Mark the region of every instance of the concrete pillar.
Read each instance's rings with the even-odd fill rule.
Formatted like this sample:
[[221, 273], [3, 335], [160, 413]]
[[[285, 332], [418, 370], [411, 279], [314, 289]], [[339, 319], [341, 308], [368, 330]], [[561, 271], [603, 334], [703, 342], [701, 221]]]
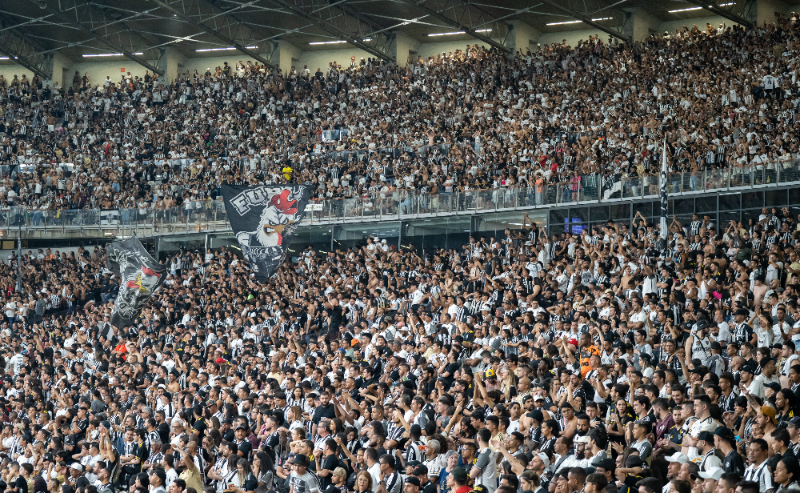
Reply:
[[641, 42], [652, 34], [659, 32], [660, 20], [654, 17], [641, 8], [633, 8], [629, 9], [624, 9], [629, 15], [627, 20], [623, 29], [623, 34], [627, 36], [634, 42]]
[[[60, 87], [64, 88], [64, 73], [65, 69], [69, 70], [73, 64], [72, 60], [69, 59], [60, 53], [55, 52], [52, 57], [52, 74], [51, 83], [53, 84], [58, 83]], [[70, 78], [67, 84], [71, 84], [72, 81], [71, 77], [74, 71], [70, 74]]]
[[406, 66], [410, 55], [417, 53], [420, 43], [415, 39], [402, 32], [397, 32], [394, 42], [395, 52], [391, 54], [395, 56], [396, 63], [400, 66]]
[[515, 55], [517, 51], [520, 51], [522, 55], [525, 55], [530, 47], [538, 41], [541, 36], [541, 32], [524, 22], [519, 20], [513, 20], [509, 23], [511, 26], [511, 32], [508, 38], [508, 46], [511, 50], [512, 55]]
[[159, 78], [159, 82], [165, 84], [172, 83], [178, 77], [179, 65], [184, 61], [184, 57], [175, 49], [171, 47], [164, 48], [164, 52], [159, 61], [157, 66], [163, 73]]
[[302, 69], [302, 67], [297, 67], [295, 64], [298, 63], [302, 55], [302, 51], [292, 44], [285, 40], [281, 40], [275, 43], [278, 45], [273, 49], [271, 57], [271, 62], [280, 69], [282, 74], [288, 74], [294, 64], [298, 71]]
[[777, 18], [776, 13], [780, 13], [787, 17], [793, 9], [789, 6], [780, 0], [758, 0], [756, 4], [756, 21], [758, 26], [763, 26], [765, 22], [769, 24], [775, 22]]

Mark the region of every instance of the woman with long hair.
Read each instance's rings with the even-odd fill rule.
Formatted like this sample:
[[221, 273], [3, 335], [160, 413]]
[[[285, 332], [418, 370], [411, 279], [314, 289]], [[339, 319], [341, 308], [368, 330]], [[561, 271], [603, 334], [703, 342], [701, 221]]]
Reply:
[[372, 491], [373, 487], [373, 481], [371, 476], [366, 470], [362, 470], [357, 473], [355, 483], [352, 491], [355, 493], [368, 493]]
[[800, 490], [799, 481], [800, 483], [800, 463], [796, 457], [793, 456], [784, 457], [776, 464], [773, 476], [773, 481], [779, 487], [774, 491], [777, 493], [786, 493], [793, 490], [795, 491]]
[[274, 463], [270, 455], [265, 452], [257, 452], [254, 458], [252, 472], [258, 482], [258, 486], [264, 485], [268, 489], [272, 489], [273, 485], [274, 475], [273, 471]]
[[241, 458], [237, 461], [236, 468], [236, 472], [228, 486], [228, 488], [236, 493], [254, 493], [258, 483], [256, 477], [253, 473], [249, 462], [247, 459]]

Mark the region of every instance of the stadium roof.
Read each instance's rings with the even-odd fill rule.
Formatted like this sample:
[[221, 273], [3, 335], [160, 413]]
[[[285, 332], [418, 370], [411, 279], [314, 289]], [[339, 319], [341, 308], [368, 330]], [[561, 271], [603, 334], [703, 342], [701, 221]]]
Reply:
[[476, 39], [505, 50], [513, 20], [519, 20], [544, 33], [594, 28], [621, 37], [633, 9], [639, 8], [659, 20], [675, 20], [722, 15], [734, 21], [746, 18], [747, 0], [720, 0], [707, 4], [694, 0], [676, 1], [632, 0], [256, 0], [41, 0], [17, 0], [3, 3], [0, 9], [0, 52], [32, 70], [47, 62], [47, 55], [57, 52], [73, 60], [116, 53], [130, 58], [155, 71], [159, 52], [171, 46], [187, 57], [219, 55], [221, 51], [236, 50], [267, 64], [276, 41], [286, 40], [303, 50], [336, 48], [347, 42], [381, 58], [390, 58], [387, 47], [400, 32], [423, 43], [448, 39]]

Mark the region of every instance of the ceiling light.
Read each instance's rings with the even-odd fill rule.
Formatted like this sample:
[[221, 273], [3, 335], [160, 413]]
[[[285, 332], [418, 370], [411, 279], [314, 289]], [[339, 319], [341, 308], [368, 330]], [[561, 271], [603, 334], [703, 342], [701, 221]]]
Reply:
[[[572, 24], [582, 23], [584, 21], [578, 20], [574, 20], [573, 21], [569, 21], [555, 22], [545, 24], [548, 26]], [[610, 17], [604, 17], [606, 18], [595, 18], [591, 19], [591, 21], [595, 22], [609, 20], [613, 19]]]
[[0, 57], [0, 60], [7, 60], [10, 58], [8, 57]]
[[[436, 33], [428, 34], [429, 37], [442, 36], [457, 35], [462, 34], [466, 34], [466, 32], [464, 31], [457, 31], [459, 32], [454, 32]], [[491, 29], [481, 29], [473, 31], [477, 33], [487, 32], [491, 32], [493, 30]]]
[[[313, 42], [309, 42], [309, 45], [318, 45], [339, 44], [343, 44], [349, 42], [345, 40], [336, 40], [334, 41], [327, 41]], [[361, 42], [368, 42], [372, 41], [372, 38], [364, 38]]]
[[[698, 6], [696, 7], [672, 10], [668, 11], [668, 13], [677, 13], [691, 11], [699, 10], [705, 8], [705, 7]], [[722, 7], [735, 5], [735, 2], [728, 2], [730, 3], [726, 3], [718, 5], [718, 7]], [[714, 7], [714, 5], [709, 5], [708, 8], [710, 8]]]
[[[82, 57], [107, 57], [118, 56], [122, 56], [125, 54], [121, 53], [105, 53], [101, 54], [83, 54]], [[135, 55], [143, 55], [143, 53], [141, 52], [136, 52], [131, 54]]]
[[[225, 48], [217, 48], [201, 49], [197, 49], [196, 52], [204, 52], [223, 51], [230, 51], [237, 50], [237, 48], [235, 47], [227, 47]], [[246, 49], [256, 49], [259, 47], [255, 46], [247, 46]]]

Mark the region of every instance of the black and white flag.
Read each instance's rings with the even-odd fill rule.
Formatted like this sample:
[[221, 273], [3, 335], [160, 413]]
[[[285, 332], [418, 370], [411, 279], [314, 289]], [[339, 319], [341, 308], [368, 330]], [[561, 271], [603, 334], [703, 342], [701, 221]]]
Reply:
[[229, 221], [245, 258], [249, 263], [257, 279], [263, 282], [273, 276], [285, 258], [288, 247], [292, 240], [294, 232], [305, 215], [305, 209], [311, 194], [311, 187], [302, 185], [287, 184], [280, 186], [222, 186], [222, 193]]
[[111, 324], [121, 329], [133, 325], [142, 308], [157, 290], [164, 281], [166, 268], [151, 257], [136, 236], [123, 241], [114, 242], [107, 246], [107, 267], [115, 273], [120, 279], [119, 291], [111, 313]]

